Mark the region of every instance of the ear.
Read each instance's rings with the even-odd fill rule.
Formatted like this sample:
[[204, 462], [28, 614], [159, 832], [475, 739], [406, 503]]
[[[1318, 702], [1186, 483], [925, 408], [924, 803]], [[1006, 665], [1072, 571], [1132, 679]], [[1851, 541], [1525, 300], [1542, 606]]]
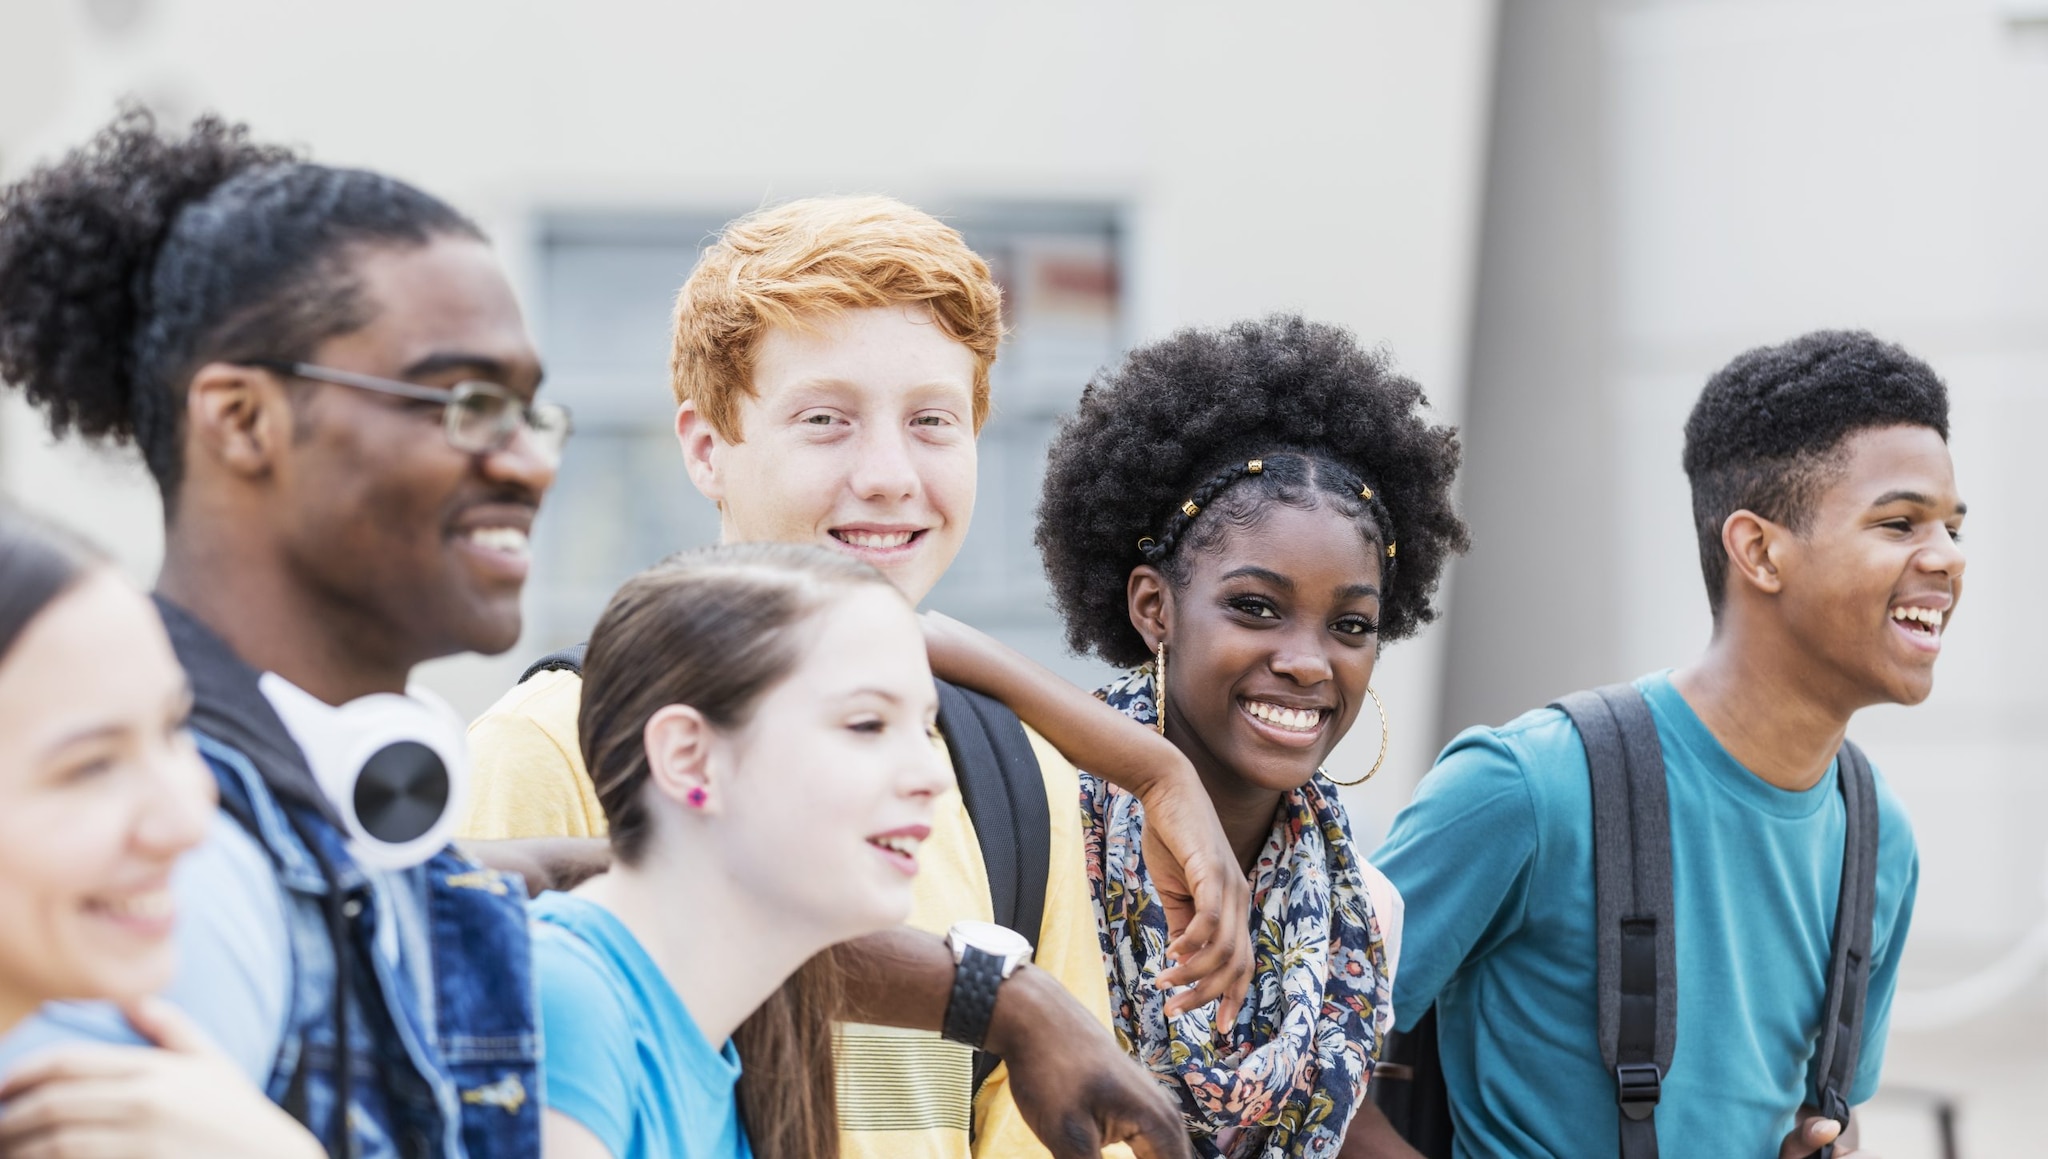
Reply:
[[676, 414], [675, 431], [691, 481], [704, 496], [722, 508], [724, 494], [723, 483], [718, 470], [717, 458], [724, 441], [692, 400], [681, 403]]
[[1775, 595], [1784, 589], [1780, 567], [1789, 548], [1790, 535], [1787, 529], [1748, 510], [1739, 510], [1725, 519], [1722, 530], [1722, 545], [1728, 561], [1730, 584], [1742, 583], [1761, 593]]
[[649, 764], [650, 782], [654, 789], [680, 806], [687, 806], [692, 790], [704, 790], [708, 798], [702, 806], [689, 806], [690, 811], [716, 814], [722, 807], [717, 762], [715, 750], [718, 735], [699, 710], [686, 705], [670, 704], [653, 713], [643, 729], [643, 741]]
[[186, 400], [187, 442], [198, 455], [220, 464], [228, 472], [246, 478], [265, 477], [276, 469], [278, 457], [291, 444], [293, 423], [286, 391], [276, 377], [259, 369], [225, 363], [207, 363], [196, 372], [188, 386]]
[[1148, 650], [1156, 651], [1161, 641], [1170, 639], [1173, 614], [1171, 588], [1162, 572], [1148, 564], [1133, 569], [1127, 580], [1127, 609], [1132, 624], [1144, 640]]

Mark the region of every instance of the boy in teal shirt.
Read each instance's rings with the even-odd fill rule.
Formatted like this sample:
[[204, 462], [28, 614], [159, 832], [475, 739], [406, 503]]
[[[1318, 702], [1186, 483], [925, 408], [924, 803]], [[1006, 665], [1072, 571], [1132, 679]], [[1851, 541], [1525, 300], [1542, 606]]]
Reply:
[[[1841, 873], [1845, 820], [1834, 761], [1852, 713], [1867, 705], [1925, 700], [1964, 568], [1944, 387], [1924, 363], [1863, 333], [1823, 332], [1744, 354], [1710, 380], [1687, 423], [1685, 457], [1715, 634], [1705, 654], [1689, 666], [1639, 678], [1662, 744], [1671, 816], [1678, 992], [1676, 1052], [1654, 1118], [1662, 1159], [1804, 1156], [1832, 1140], [1848, 1155], [1856, 1134], [1813, 1111], [1815, 1055]], [[1451, 743], [1373, 860], [1404, 894], [1407, 922], [1394, 1006], [1404, 1030], [1435, 1004], [1459, 1155], [1586, 1156], [1618, 1152], [1617, 1088], [1598, 1044], [1591, 801], [1584, 745], [1560, 711], [1542, 708], [1499, 728], [1472, 728]], [[1873, 1094], [1917, 882], [1917, 854], [1904, 810], [1878, 778], [1880, 830], [1875, 917], [1864, 1038], [1851, 1104]], [[1349, 1154], [1411, 1155], [1371, 1107], [1359, 1116]]]

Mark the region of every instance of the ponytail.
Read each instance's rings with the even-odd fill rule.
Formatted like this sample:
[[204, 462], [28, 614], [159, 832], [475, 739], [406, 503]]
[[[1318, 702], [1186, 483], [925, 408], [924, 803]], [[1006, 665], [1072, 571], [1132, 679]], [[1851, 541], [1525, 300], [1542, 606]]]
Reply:
[[130, 106], [86, 145], [0, 192], [0, 379], [17, 385], [43, 411], [53, 433], [136, 445], [170, 506], [182, 474], [182, 416], [186, 381], [205, 362], [259, 358], [304, 359], [320, 341], [358, 328], [370, 320], [340, 252], [351, 243], [423, 244], [440, 233], [482, 237], [474, 225], [435, 198], [386, 176], [310, 164], [286, 147], [253, 143], [246, 127], [205, 115], [182, 138], [164, 135], [150, 112]]

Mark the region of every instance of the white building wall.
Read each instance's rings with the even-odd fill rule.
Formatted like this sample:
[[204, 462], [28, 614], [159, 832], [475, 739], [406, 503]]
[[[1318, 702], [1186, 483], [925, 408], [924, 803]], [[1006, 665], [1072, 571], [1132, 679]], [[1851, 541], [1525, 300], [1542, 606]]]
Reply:
[[[307, 143], [320, 160], [391, 170], [449, 198], [481, 219], [530, 290], [533, 222], [548, 210], [720, 208], [823, 192], [884, 191], [932, 205], [1026, 199], [1118, 202], [1129, 230], [1125, 315], [1131, 341], [1277, 309], [1295, 309], [1387, 344], [1453, 418], [1461, 393], [1494, 6], [1484, 0], [1380, 0], [1263, 6], [1155, 0], [1060, 0], [1002, 5], [903, 0], [868, 3], [717, 4], [603, 0], [572, 5], [535, 0], [376, 0], [336, 7], [248, 0], [8, 1], [0, 68], [38, 69], [49, 108], [0, 144], [0, 162], [10, 174], [85, 137], [125, 91], [187, 113], [208, 107], [252, 122], [260, 136]], [[115, 543], [144, 579], [160, 551], [155, 504], [136, 472], [89, 465], [72, 449], [48, 453], [31, 417], [7, 411], [0, 486]], [[1379, 680], [1394, 713], [1393, 771], [1363, 801], [1368, 833], [1379, 828], [1432, 755], [1442, 640], [1429, 636], [1391, 651]], [[465, 709], [480, 709], [517, 672], [524, 647], [497, 662], [458, 660], [433, 665], [428, 678]], [[1366, 735], [1335, 762], [1363, 769], [1377, 739]], [[649, 410], [665, 406], [665, 390], [650, 383]]]

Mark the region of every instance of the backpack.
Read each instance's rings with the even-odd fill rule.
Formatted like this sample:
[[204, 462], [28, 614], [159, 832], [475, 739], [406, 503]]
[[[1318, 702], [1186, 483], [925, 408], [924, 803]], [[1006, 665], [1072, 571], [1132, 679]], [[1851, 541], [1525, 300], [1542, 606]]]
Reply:
[[[1039, 765], [1020, 719], [999, 701], [964, 687], [937, 680], [939, 699], [938, 727], [945, 740], [965, 806], [975, 830], [987, 872], [994, 922], [1023, 934], [1036, 950], [1043, 920], [1050, 863], [1050, 810]], [[579, 644], [542, 657], [522, 673], [519, 684], [544, 671], [567, 671], [580, 677], [588, 644]], [[985, 1052], [976, 1052], [973, 1067], [975, 1092], [1001, 1060]]]
[[[1603, 1062], [1616, 1077], [1621, 1159], [1657, 1159], [1654, 1114], [1675, 1047], [1677, 989], [1669, 816], [1660, 743], [1647, 703], [1631, 684], [1619, 684], [1572, 693], [1551, 705], [1565, 712], [1584, 740], [1592, 789], [1596, 902], [1598, 1023]], [[1844, 859], [1818, 1050], [1821, 1079], [1814, 1103], [1823, 1114], [1847, 1126], [1851, 1110], [1848, 1100], [1860, 1053], [1875, 908], [1875, 879], [1879, 833], [1874, 778], [1865, 755], [1846, 739], [1838, 756], [1838, 783], [1847, 808]], [[1436, 1040], [1436, 1012], [1433, 1006], [1409, 1033], [1389, 1035], [1385, 1058], [1373, 1078], [1374, 1100], [1402, 1137], [1429, 1159], [1452, 1159], [1454, 1134]], [[1816, 1159], [1833, 1159], [1831, 1144], [1815, 1152]]]

